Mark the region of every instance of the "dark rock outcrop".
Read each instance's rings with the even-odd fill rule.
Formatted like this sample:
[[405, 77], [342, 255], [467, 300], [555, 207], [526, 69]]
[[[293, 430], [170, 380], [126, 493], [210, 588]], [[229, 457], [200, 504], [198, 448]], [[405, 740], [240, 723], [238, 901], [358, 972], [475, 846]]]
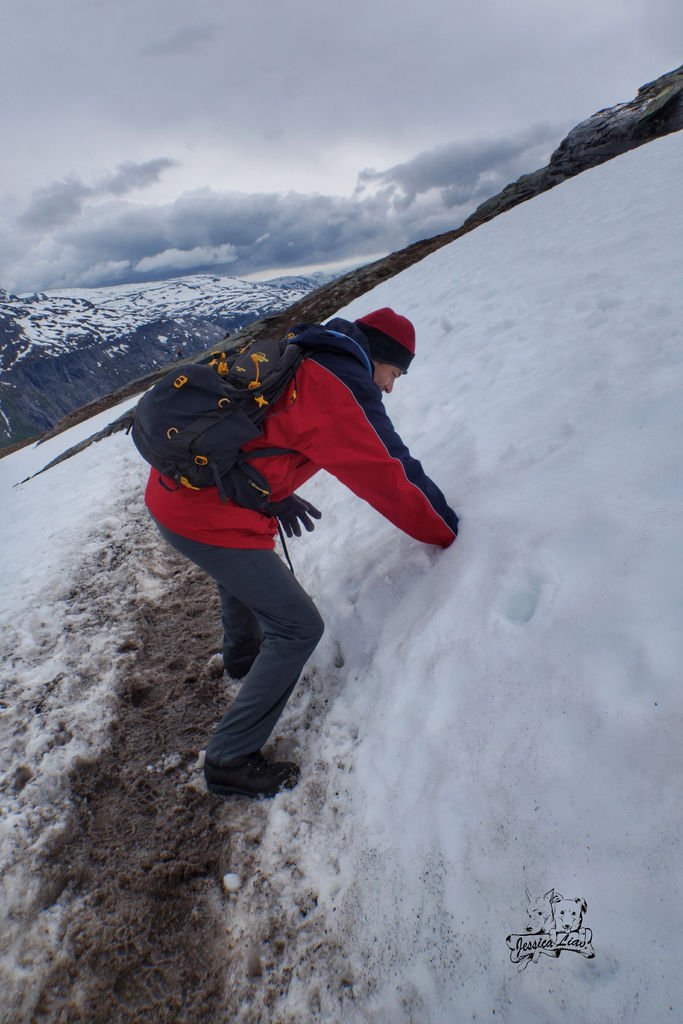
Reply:
[[520, 178], [494, 197], [484, 202], [465, 222], [465, 226], [475, 226], [490, 219], [580, 173], [655, 139], [683, 128], [683, 66], [642, 87], [634, 100], [601, 110], [572, 129], [552, 155], [547, 166]]

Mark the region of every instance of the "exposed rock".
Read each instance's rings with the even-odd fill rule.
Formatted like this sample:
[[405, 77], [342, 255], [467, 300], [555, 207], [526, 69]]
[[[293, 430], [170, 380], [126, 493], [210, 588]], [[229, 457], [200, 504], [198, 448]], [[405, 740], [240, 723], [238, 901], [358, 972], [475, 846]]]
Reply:
[[575, 175], [655, 139], [683, 128], [683, 66], [642, 87], [634, 100], [601, 110], [572, 129], [552, 155], [547, 166], [520, 178], [494, 197], [484, 202], [465, 222], [466, 226], [476, 226]]

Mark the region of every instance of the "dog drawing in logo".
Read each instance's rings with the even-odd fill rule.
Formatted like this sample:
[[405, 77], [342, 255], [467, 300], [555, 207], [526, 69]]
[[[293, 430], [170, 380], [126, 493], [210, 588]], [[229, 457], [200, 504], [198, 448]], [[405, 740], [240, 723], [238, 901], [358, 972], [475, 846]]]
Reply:
[[557, 898], [552, 902], [553, 920], [552, 932], [553, 940], [557, 942], [557, 934], [562, 932], [567, 933], [578, 932], [582, 924], [583, 914], [587, 912], [587, 902], [584, 898], [565, 899], [557, 894]]
[[557, 896], [553, 888], [542, 896], [532, 896], [527, 886], [525, 889], [528, 903], [527, 914], [528, 921], [526, 927], [527, 933], [550, 933], [554, 922], [552, 908], [552, 900]]
[[[528, 903], [527, 910], [527, 919], [526, 932], [536, 934], [548, 934], [552, 931], [554, 922], [552, 907], [553, 901], [563, 898], [552, 889], [541, 896], [533, 896], [529, 891], [528, 887], [525, 888]], [[531, 962], [538, 963], [540, 956], [540, 952], [537, 948], [531, 956]], [[520, 970], [528, 966], [529, 960], [527, 959], [520, 965]], [[559, 956], [559, 950], [552, 955]]]

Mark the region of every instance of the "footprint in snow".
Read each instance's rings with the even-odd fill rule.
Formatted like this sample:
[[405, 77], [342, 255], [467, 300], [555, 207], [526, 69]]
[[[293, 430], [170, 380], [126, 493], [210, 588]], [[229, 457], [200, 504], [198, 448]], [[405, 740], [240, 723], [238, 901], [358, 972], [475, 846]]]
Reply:
[[522, 626], [528, 624], [538, 612], [539, 606], [546, 607], [556, 587], [553, 580], [533, 571], [519, 569], [510, 573], [504, 581], [502, 589], [495, 605], [496, 614], [514, 625]]
[[521, 625], [528, 623], [533, 617], [538, 605], [541, 591], [540, 584], [535, 580], [520, 581], [517, 586], [513, 587], [502, 599], [499, 603], [499, 610], [508, 621]]

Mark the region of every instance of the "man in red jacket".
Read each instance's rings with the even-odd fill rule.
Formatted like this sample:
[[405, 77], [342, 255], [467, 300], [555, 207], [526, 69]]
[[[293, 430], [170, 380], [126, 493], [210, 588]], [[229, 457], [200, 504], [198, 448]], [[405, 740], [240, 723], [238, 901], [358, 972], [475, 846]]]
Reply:
[[448, 547], [457, 535], [458, 519], [441, 492], [408, 451], [385, 412], [382, 397], [408, 369], [415, 352], [415, 330], [410, 320], [385, 307], [351, 322], [340, 319], [305, 330], [305, 358], [294, 379], [263, 422], [263, 435], [245, 446], [245, 452], [274, 447], [290, 449], [286, 454], [264, 456], [255, 461], [271, 487], [270, 516], [221, 500], [216, 488], [195, 489], [176, 488], [152, 469], [146, 491], [146, 503], [162, 535], [175, 548], [202, 568], [218, 583], [222, 609], [225, 669], [233, 678], [244, 678], [239, 693], [208, 742], [204, 770], [208, 791], [221, 795], [270, 796], [297, 783], [299, 769], [294, 763], [269, 761], [261, 752], [322, 633], [324, 624], [312, 601], [273, 550], [278, 518], [289, 535], [313, 528], [312, 518], [320, 519], [318, 510], [293, 492], [322, 468], [327, 470], [408, 535], [424, 543]]

